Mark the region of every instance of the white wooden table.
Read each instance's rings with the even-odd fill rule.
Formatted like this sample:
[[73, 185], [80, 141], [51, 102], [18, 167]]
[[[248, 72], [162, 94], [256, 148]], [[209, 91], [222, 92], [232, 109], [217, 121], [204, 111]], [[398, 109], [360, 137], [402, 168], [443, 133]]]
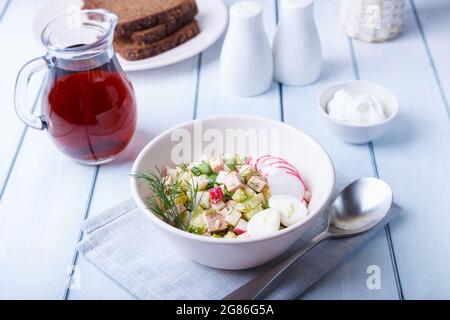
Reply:
[[[139, 103], [139, 119], [138, 130], [129, 159], [101, 167], [84, 167], [73, 163], [56, 150], [45, 133], [25, 128], [15, 115], [13, 108], [13, 86], [18, 69], [28, 60], [44, 53], [42, 46], [35, 40], [32, 31], [32, 20], [42, 0], [0, 0], [0, 64], [0, 298], [53, 299], [134, 299], [131, 295], [77, 254], [75, 248], [81, 237], [80, 222], [129, 197], [128, 178], [133, 159], [141, 147], [165, 129], [191, 119], [221, 114], [245, 114], [262, 116], [287, 122], [318, 139], [330, 152], [337, 169], [354, 178], [378, 175], [392, 186], [397, 201], [407, 209], [407, 214], [393, 223], [302, 297], [306, 299], [393, 299], [450, 298], [450, 124], [450, 0], [407, 0], [406, 30], [400, 38], [381, 44], [370, 44], [349, 40], [338, 28], [338, 2], [333, 0], [316, 0], [316, 17], [323, 45], [324, 69], [319, 82], [307, 87], [282, 87], [274, 83], [270, 91], [256, 98], [234, 98], [222, 95], [218, 83], [218, 59], [221, 41], [199, 56], [167, 68], [130, 74]], [[330, 134], [321, 124], [316, 106], [317, 96], [321, 90], [332, 83], [355, 78], [377, 82], [391, 89], [401, 100], [401, 113], [397, 125], [386, 137], [369, 145], [357, 146], [347, 145]], [[265, 7], [265, 24], [270, 37], [274, 34], [277, 18], [276, 0], [261, 0]], [[381, 272], [381, 289], [371, 290], [367, 286], [367, 267], [377, 265]], [[40, 78], [33, 82], [30, 100], [39, 108]]]

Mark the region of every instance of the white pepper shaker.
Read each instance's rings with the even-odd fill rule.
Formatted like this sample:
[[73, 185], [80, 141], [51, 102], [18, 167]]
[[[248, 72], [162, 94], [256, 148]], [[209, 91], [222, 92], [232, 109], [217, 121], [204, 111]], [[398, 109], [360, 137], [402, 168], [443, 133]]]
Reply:
[[275, 79], [279, 82], [286, 85], [297, 86], [307, 85], [316, 81], [320, 75], [322, 63], [322, 55], [320, 39], [316, 26], [313, 12], [314, 4], [314, 0], [283, 0], [281, 3], [281, 9], [280, 20], [273, 44], [274, 65]]
[[223, 46], [220, 59], [220, 67], [221, 83], [224, 90], [231, 95], [242, 96], [253, 96], [261, 94], [268, 90], [272, 83], [273, 79], [273, 58], [270, 44], [264, 29], [262, 16], [263, 8], [257, 2], [251, 1], [241, 1], [230, 7], [230, 20], [228, 29]]

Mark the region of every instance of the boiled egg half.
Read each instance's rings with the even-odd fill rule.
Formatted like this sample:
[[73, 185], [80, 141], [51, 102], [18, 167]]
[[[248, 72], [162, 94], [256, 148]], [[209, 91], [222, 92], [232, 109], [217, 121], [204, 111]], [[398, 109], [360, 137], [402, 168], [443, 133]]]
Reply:
[[273, 195], [269, 200], [269, 207], [272, 209], [278, 210], [280, 213], [281, 224], [287, 227], [291, 226], [306, 218], [308, 211], [307, 207], [299, 200], [293, 197], [284, 195]]
[[258, 237], [270, 235], [279, 231], [280, 225], [281, 213], [276, 209], [269, 208], [262, 211], [253, 216], [248, 223], [247, 227], [247, 231], [251, 237]]

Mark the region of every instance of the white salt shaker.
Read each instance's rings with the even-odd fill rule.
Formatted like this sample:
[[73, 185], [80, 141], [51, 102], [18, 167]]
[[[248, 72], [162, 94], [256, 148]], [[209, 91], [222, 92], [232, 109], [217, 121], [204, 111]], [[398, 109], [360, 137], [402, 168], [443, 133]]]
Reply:
[[224, 90], [231, 95], [242, 96], [254, 96], [263, 93], [268, 90], [272, 83], [273, 79], [273, 58], [271, 48], [264, 29], [262, 16], [263, 8], [257, 3], [253, 1], [241, 1], [230, 7], [230, 20], [228, 29], [223, 46], [220, 59], [220, 67], [221, 83]]
[[275, 79], [279, 82], [286, 85], [297, 86], [307, 85], [316, 81], [320, 75], [322, 64], [322, 53], [320, 40], [314, 18], [313, 7], [314, 9], [314, 0], [283, 0], [281, 3], [281, 9], [280, 20], [273, 44]]

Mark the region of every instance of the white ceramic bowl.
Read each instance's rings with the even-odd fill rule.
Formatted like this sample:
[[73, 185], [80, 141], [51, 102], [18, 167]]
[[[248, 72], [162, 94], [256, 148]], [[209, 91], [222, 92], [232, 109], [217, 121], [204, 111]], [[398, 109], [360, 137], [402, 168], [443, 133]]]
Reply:
[[[361, 81], [351, 81], [333, 85], [322, 92], [319, 98], [320, 113], [321, 113], [325, 123], [331, 132], [346, 142], [354, 144], [363, 144], [374, 140], [385, 134], [389, 129], [397, 115], [399, 110], [399, 104], [398, 100], [393, 93], [383, 87], [373, 83]], [[373, 93], [380, 101], [383, 104], [387, 119], [382, 122], [370, 125], [354, 125], [332, 119], [328, 114], [327, 109], [327, 105], [334, 95], [339, 89], [343, 89], [352, 94], [366, 94]]]
[[[132, 169], [133, 173], [154, 170], [155, 166], [160, 168], [165, 165], [173, 165], [171, 154], [173, 150], [180, 151], [176, 146], [180, 144], [171, 138], [173, 133], [195, 137], [197, 145], [191, 144], [194, 159], [200, 159], [202, 154], [202, 148], [198, 148], [198, 144], [208, 145], [209, 142], [198, 142], [199, 132], [221, 134], [225, 136], [231, 130], [260, 130], [256, 132], [276, 132], [277, 141], [268, 148], [278, 148], [278, 154], [299, 169], [312, 194], [309, 209], [309, 214], [306, 219], [273, 235], [254, 239], [219, 239], [195, 235], [178, 229], [162, 221], [147, 208], [145, 201], [148, 191], [145, 184], [132, 178], [131, 183], [132, 196], [140, 209], [146, 214], [157, 227], [178, 249], [180, 253], [193, 260], [205, 265], [222, 269], [244, 269], [254, 267], [265, 263], [281, 254], [299, 239], [311, 223], [330, 200], [335, 184], [335, 171], [330, 157], [320, 144], [307, 135], [292, 127], [280, 122], [256, 117], [226, 116], [193, 121], [189, 122], [165, 132], [150, 142], [142, 151], [138, 157]], [[241, 149], [237, 149], [230, 144], [223, 152], [242, 153]], [[242, 131], [241, 137], [247, 131]]]

